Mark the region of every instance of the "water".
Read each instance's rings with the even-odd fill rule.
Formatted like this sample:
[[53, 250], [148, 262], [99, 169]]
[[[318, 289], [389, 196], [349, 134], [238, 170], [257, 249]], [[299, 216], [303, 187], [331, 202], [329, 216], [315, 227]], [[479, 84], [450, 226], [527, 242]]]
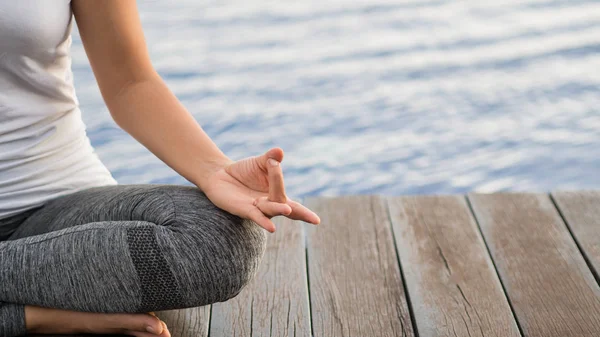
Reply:
[[[508, 191], [541, 191], [600, 188], [600, 2], [555, 0], [529, 1], [389, 1], [385, 0], [271, 1], [238, 0], [202, 1], [194, 0], [160, 1], [140, 0], [139, 7], [152, 59], [160, 74], [216, 143], [234, 160], [262, 153], [273, 146], [281, 146], [286, 152], [283, 167], [290, 196], [358, 194], [376, 193], [388, 195]], [[76, 33], [73, 49], [76, 83], [89, 136], [99, 155], [120, 183], [190, 184], [115, 125], [103, 103]]]

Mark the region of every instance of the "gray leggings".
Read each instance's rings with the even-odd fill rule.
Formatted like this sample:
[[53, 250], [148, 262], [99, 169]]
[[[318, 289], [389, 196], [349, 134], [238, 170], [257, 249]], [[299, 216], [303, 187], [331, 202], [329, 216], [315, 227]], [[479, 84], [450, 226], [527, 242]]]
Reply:
[[218, 208], [196, 187], [179, 185], [136, 184], [94, 187], [56, 198], [39, 207], [0, 221], [0, 227], [6, 235], [7, 229], [14, 228], [9, 237], [0, 238], [0, 336], [11, 337], [25, 334], [24, 304], [79, 311], [112, 313], [119, 312], [146, 312], [194, 307], [225, 301], [237, 295], [254, 276], [266, 248], [266, 231], [251, 221], [242, 219]]

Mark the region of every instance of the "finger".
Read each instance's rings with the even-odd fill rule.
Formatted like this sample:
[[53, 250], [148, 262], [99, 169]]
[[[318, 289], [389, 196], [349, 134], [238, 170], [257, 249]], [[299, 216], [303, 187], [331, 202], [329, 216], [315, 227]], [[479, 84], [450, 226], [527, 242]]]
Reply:
[[272, 217], [280, 215], [288, 216], [292, 212], [292, 208], [288, 204], [269, 201], [266, 197], [263, 197], [256, 199], [255, 204], [258, 207], [262, 213], [268, 217]]
[[278, 147], [274, 147], [259, 156], [256, 156], [256, 160], [257, 160], [259, 165], [263, 170], [267, 171], [268, 169], [268, 159], [272, 158], [279, 162], [282, 162], [283, 158], [283, 151], [282, 149]]
[[273, 202], [286, 203], [287, 199], [285, 192], [283, 173], [279, 162], [272, 158], [269, 158], [267, 162], [268, 166], [269, 197], [268, 200]]
[[272, 158], [280, 162], [283, 160], [284, 154], [283, 150], [282, 149], [278, 147], [273, 147], [275, 148], [272, 148], [265, 153], [265, 156], [268, 158]]
[[260, 226], [264, 228], [272, 234], [275, 230], [275, 226], [271, 220], [264, 215], [262, 211], [258, 208], [254, 206], [253, 206], [251, 210], [248, 213], [247, 218], [248, 218], [256, 223]]
[[287, 203], [292, 209], [291, 215], [286, 216], [292, 219], [297, 220], [304, 221], [316, 225], [320, 223], [320, 219], [318, 215], [306, 207], [299, 203], [290, 199], [288, 199]]

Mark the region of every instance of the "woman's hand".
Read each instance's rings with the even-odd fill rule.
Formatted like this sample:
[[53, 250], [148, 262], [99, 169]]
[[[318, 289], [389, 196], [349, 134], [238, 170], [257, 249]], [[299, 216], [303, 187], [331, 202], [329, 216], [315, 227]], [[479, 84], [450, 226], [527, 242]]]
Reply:
[[202, 188], [207, 197], [218, 207], [235, 215], [252, 220], [270, 232], [274, 232], [276, 228], [270, 218], [280, 215], [314, 224], [320, 224], [320, 219], [316, 214], [299, 203], [292, 200], [286, 196], [282, 170], [280, 164], [283, 158], [283, 150], [279, 148], [272, 148], [261, 156], [251, 157], [232, 163], [218, 170], [212, 174]]

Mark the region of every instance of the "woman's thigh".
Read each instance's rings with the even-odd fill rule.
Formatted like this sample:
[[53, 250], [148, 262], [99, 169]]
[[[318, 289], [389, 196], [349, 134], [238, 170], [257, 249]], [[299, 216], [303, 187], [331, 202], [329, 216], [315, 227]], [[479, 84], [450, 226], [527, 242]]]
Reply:
[[[164, 226], [174, 225], [177, 211], [181, 214], [187, 214], [191, 211], [185, 208], [194, 207], [196, 218], [204, 216], [215, 216], [210, 213], [219, 212], [215, 207], [198, 188], [192, 186], [157, 184], [122, 184], [94, 187], [83, 190], [48, 201], [44, 206], [29, 216], [21, 223], [16, 231], [11, 235], [10, 240], [41, 234], [94, 222], [111, 221], [145, 221]], [[179, 204], [174, 204], [174, 196]]]

